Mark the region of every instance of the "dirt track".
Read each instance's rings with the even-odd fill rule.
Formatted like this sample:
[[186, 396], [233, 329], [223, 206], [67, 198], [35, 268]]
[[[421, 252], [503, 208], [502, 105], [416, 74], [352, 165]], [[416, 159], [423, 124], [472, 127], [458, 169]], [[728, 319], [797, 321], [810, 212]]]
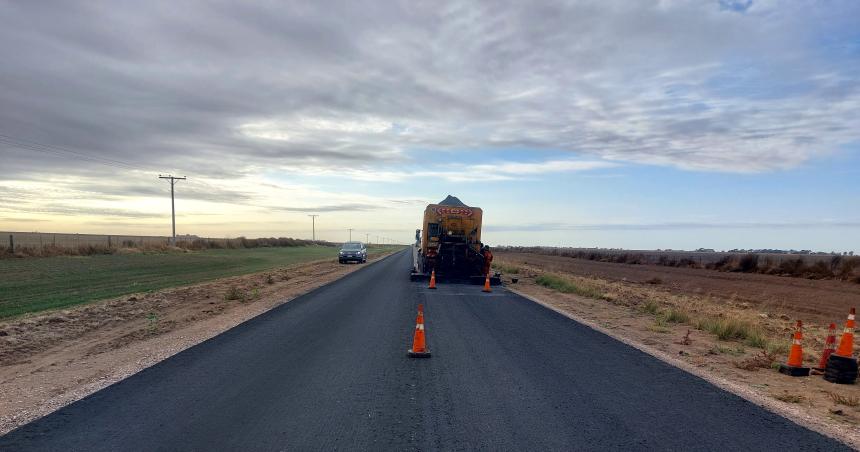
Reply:
[[517, 264], [532, 264], [548, 271], [561, 271], [588, 277], [595, 277], [608, 280], [646, 283], [660, 279], [659, 285], [675, 292], [729, 300], [763, 306], [770, 310], [803, 313], [807, 319], [823, 322], [842, 321], [850, 307], [860, 305], [860, 284], [831, 280], [814, 280], [755, 274], [721, 272], [710, 270], [600, 262], [566, 257], [523, 253], [496, 252], [497, 257], [506, 262]]

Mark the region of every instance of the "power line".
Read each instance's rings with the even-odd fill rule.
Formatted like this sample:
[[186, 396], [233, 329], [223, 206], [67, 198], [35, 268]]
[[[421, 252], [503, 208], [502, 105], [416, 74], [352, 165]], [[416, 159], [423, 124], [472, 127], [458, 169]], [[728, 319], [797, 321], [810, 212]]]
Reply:
[[144, 171], [150, 171], [150, 169], [140, 167], [133, 164], [114, 159], [103, 157], [89, 155], [61, 147], [13, 137], [5, 134], [0, 133], [0, 143], [9, 146], [39, 152], [47, 153], [59, 156], [72, 156], [95, 163], [97, 163], [116, 168], [137, 170]]

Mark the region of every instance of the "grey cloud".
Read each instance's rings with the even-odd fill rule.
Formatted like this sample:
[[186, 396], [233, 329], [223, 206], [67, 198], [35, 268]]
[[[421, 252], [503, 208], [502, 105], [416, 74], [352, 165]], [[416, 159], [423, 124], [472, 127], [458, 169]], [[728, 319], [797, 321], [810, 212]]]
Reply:
[[360, 211], [369, 211], [381, 209], [383, 206], [371, 204], [353, 203], [344, 203], [342, 204], [317, 206], [313, 207], [296, 207], [274, 206], [261, 207], [265, 209], [289, 212], [305, 212], [309, 213], [320, 212]]
[[0, 206], [0, 212], [42, 214], [65, 215], [71, 216], [84, 215], [92, 215], [113, 217], [134, 218], [164, 218], [166, 214], [156, 214], [130, 210], [113, 208], [99, 208], [79, 206], [57, 203], [45, 203], [38, 206]]
[[[81, 2], [8, 2], [0, 4], [0, 132], [93, 155], [125, 161], [151, 172], [176, 171], [227, 178], [273, 170], [311, 166], [391, 167], [413, 161], [418, 152], [511, 148], [567, 151], [618, 160], [705, 170], [749, 172], [787, 169], [860, 138], [855, 124], [860, 123], [860, 63], [856, 54], [833, 56], [817, 49], [818, 34], [848, 34], [860, 12], [857, 2], [835, 1], [823, 9], [810, 2], [797, 2], [770, 9], [760, 2], [519, 2], [318, 2], [265, 4], [155, 1], [107, 5]], [[43, 173], [72, 173], [91, 178], [105, 171], [89, 162], [0, 146], [3, 168], [0, 179], [20, 179]], [[393, 125], [384, 131], [304, 127], [310, 117], [336, 123], [376, 120]], [[241, 134], [242, 125], [274, 122], [287, 140]], [[251, 201], [237, 193], [188, 192], [199, 199]], [[151, 193], [149, 189], [123, 184], [110, 193]]]
[[399, 199], [389, 199], [388, 201], [392, 203], [399, 204], [407, 205], [418, 204], [430, 204], [430, 202], [426, 200], [416, 199], [405, 199], [407, 200]]
[[[14, 199], [19, 203], [40, 203], [49, 199], [62, 200], [66, 202], [78, 200], [95, 201], [119, 201], [134, 197], [160, 197], [169, 198], [169, 185], [165, 181], [150, 177], [126, 177], [120, 180], [109, 177], [85, 178], [80, 182], [66, 182], [52, 189], [24, 189], [10, 186], [0, 185], [0, 196]], [[249, 192], [227, 189], [200, 181], [188, 180], [177, 183], [177, 199], [206, 201], [224, 204], [245, 204], [256, 200], [255, 195]]]
[[7, 220], [16, 222], [21, 223], [34, 223], [45, 222], [48, 220], [31, 218], [27, 218], [9, 217], [11, 218], [6, 218]]

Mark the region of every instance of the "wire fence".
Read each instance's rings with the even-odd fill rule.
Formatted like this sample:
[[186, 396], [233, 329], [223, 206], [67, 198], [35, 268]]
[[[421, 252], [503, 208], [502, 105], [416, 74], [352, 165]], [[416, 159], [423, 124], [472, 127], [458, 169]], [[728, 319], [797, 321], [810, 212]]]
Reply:
[[[171, 237], [165, 236], [117, 235], [83, 234], [57, 233], [23, 232], [0, 231], [0, 247], [14, 251], [23, 248], [43, 249], [47, 247], [74, 248], [85, 246], [97, 246], [110, 248], [150, 246], [155, 245], [169, 245]], [[198, 239], [198, 237], [177, 237], [177, 243], [188, 242]]]

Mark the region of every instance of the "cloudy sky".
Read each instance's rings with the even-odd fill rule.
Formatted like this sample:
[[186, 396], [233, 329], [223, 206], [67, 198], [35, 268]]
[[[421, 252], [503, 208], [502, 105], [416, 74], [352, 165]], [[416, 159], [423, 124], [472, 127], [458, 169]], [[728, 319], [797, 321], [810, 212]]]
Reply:
[[860, 1], [705, 0], [529, 2], [382, 2], [0, 1], [0, 230], [154, 234], [169, 234], [169, 190], [159, 173], [188, 176], [177, 185], [178, 232], [212, 236], [310, 236], [310, 214], [317, 214], [318, 237], [333, 240], [381, 235], [405, 242], [414, 234], [425, 205], [451, 194], [485, 210], [485, 241], [490, 243], [643, 248], [799, 248], [860, 251]]

